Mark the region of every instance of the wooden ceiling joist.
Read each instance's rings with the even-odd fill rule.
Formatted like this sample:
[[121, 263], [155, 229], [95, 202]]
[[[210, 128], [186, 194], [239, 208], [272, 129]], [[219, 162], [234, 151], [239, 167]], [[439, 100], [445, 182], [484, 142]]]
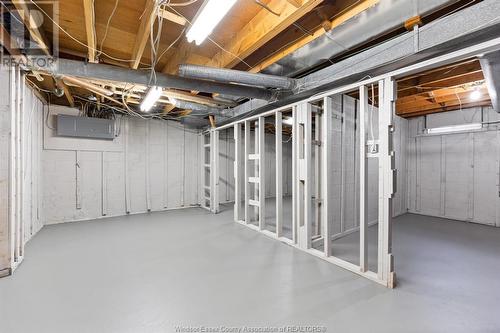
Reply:
[[133, 62], [131, 62], [130, 68], [137, 69], [139, 65], [141, 60], [148, 40], [150, 36], [151, 30], [151, 26], [156, 19], [157, 0], [146, 0], [146, 5], [137, 34], [132, 55]]
[[96, 40], [95, 19], [95, 15], [94, 0], [83, 0], [86, 35], [88, 49], [88, 53], [87, 57], [89, 62], [96, 62], [96, 47], [97, 49]]
[[183, 17], [173, 13], [165, 9], [160, 9], [159, 12], [159, 16], [160, 16], [167, 20], [175, 23], [179, 25], [184, 26], [187, 24], [187, 20]]
[[46, 37], [42, 27], [39, 27], [39, 25], [33, 16], [31, 11], [26, 1], [14, 1], [13, 3], [17, 10], [26, 28], [29, 32], [32, 39], [43, 51], [47, 55], [51, 54], [50, 48], [50, 44]]
[[[491, 101], [486, 87], [482, 86], [475, 87], [471, 85], [468, 86], [457, 87], [451, 88], [439, 89], [426, 93], [404, 97], [396, 100], [396, 113], [400, 116], [406, 117], [411, 116], [426, 114], [443, 111], [447, 111], [461, 107], [464, 108], [468, 105], [483, 105]], [[476, 88], [481, 93], [481, 97], [477, 100], [471, 100], [471, 92], [475, 90]]]
[[341, 14], [335, 17], [330, 22], [325, 22], [312, 33], [312, 35], [307, 35], [293, 43], [279, 50], [252, 67], [249, 71], [253, 73], [257, 73], [266, 68], [300, 48], [321, 36], [327, 32], [327, 29], [332, 29], [344, 23], [357, 15], [379, 3], [381, 0], [361, 0]]
[[[223, 45], [221, 50], [206, 63], [201, 64], [212, 67], [231, 68], [238, 64], [241, 60], [247, 57], [310, 11], [320, 4], [324, 0], [306, 0], [298, 7], [286, 0], [272, 0], [267, 6], [280, 15], [278, 16], [264, 8], [260, 10], [256, 16], [249, 22], [228, 42]], [[198, 64], [191, 56], [192, 46], [185, 40], [180, 48], [182, 51], [173, 56], [163, 69], [164, 73], [176, 73], [178, 65], [183, 63]]]
[[484, 76], [480, 64], [478, 60], [475, 60], [442, 68], [418, 75], [398, 80], [398, 96], [403, 97], [416, 94], [420, 92], [431, 89], [434, 90], [440, 87], [451, 87], [476, 81], [484, 80]]

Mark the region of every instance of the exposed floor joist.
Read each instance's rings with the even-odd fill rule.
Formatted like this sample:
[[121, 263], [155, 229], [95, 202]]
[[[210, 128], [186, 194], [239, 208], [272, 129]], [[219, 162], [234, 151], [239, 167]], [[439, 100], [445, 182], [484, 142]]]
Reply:
[[252, 67], [249, 71], [253, 73], [257, 73], [268, 67], [283, 58], [326, 33], [328, 31], [342, 24], [371, 7], [375, 6], [381, 0], [363, 0], [357, 2], [341, 14], [317, 28], [311, 35], [307, 35], [275, 52], [268, 57]]
[[95, 18], [95, 13], [94, 0], [83, 0], [85, 25], [87, 38], [88, 54], [88, 62], [96, 62], [96, 41]]
[[133, 51], [132, 56], [131, 68], [136, 69], [138, 68], [148, 40], [150, 35], [152, 23], [156, 20], [157, 0], [146, 0], [146, 5], [142, 16], [140, 25], [137, 33]]
[[[280, 15], [278, 16], [264, 8], [249, 22], [228, 42], [223, 45], [221, 50], [206, 63], [200, 63], [212, 67], [231, 68], [258, 49], [296, 21], [320, 4], [324, 0], [310, 0], [304, 1], [300, 7], [297, 7], [286, 0], [273, 0], [267, 6]], [[174, 55], [163, 69], [163, 73], [176, 73], [178, 64], [184, 63], [198, 64], [191, 54], [193, 46], [185, 40], [180, 47], [180, 51]]]

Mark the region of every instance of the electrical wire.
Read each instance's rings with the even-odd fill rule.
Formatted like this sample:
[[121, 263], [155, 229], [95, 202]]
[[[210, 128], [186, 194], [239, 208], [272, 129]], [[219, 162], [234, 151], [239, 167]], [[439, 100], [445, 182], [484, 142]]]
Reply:
[[[99, 57], [102, 52], [103, 46], [108, 34], [110, 23], [116, 11], [120, 0], [116, 0], [115, 3], [114, 7], [109, 17], [108, 18], [105, 30], [104, 36], [100, 44], [101, 44], [98, 52], [96, 56]], [[94, 34], [96, 34], [95, 29], [94, 30]], [[97, 36], [95, 36], [96, 41], [97, 40]], [[92, 0], [94, 1], [96, 0]]]
[[[247, 66], [248, 66], [249, 69], [252, 68], [246, 61], [237, 55], [226, 49], [214, 40], [209, 36], [206, 38], [223, 51], [229, 54]], [[185, 19], [187, 23], [191, 26], [193, 25], [192, 22], [174, 8], [171, 5], [167, 4], [165, 5], [168, 7], [178, 15]]]
[[[82, 42], [73, 36], [62, 27], [55, 21], [37, 4], [32, 0], [28, 0], [39, 9], [56, 27], [64, 33], [71, 39], [80, 45], [85, 47], [86, 48], [96, 52], [100, 51], [95, 48], [91, 47], [88, 45]], [[125, 59], [114, 57], [104, 52], [101, 52], [101, 54], [113, 60], [121, 62], [126, 62], [130, 63], [135, 61], [135, 59]]]

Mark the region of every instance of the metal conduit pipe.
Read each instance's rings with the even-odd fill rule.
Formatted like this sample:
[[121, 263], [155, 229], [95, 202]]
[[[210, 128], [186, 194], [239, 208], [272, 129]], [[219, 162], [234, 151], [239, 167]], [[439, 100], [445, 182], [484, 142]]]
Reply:
[[202, 80], [186, 78], [157, 72], [155, 81], [151, 83], [150, 71], [145, 71], [122, 68], [110, 65], [83, 62], [65, 59], [58, 59], [53, 68], [33, 68], [34, 70], [43, 71], [47, 71], [54, 75], [59, 75], [72, 76], [122, 82], [132, 83], [148, 86], [153, 85], [165, 88], [171, 88], [185, 90], [193, 90], [210, 93], [216, 93], [253, 98], [264, 100], [270, 100], [276, 98], [276, 94], [271, 91], [261, 88], [224, 83]]
[[291, 90], [296, 87], [296, 80], [291, 78], [281, 76], [264, 74], [256, 74], [243, 71], [228, 69], [216, 68], [187, 64], [180, 64], [178, 71], [180, 76], [190, 78], [208, 80], [213, 80], [226, 83], [233, 83], [264, 87], [283, 89], [287, 90]]

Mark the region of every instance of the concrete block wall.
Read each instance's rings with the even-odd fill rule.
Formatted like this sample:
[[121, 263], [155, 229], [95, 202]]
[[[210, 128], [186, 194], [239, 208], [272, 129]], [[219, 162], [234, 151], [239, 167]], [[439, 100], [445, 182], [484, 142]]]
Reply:
[[54, 135], [55, 114], [78, 114], [78, 110], [60, 106], [54, 106], [44, 114], [47, 119], [44, 129], [44, 148], [42, 153], [43, 193], [43, 224], [50, 224], [105, 217], [165, 210], [194, 206], [198, 204], [198, 191], [199, 181], [198, 162], [199, 137], [197, 132], [188, 129], [176, 122], [125, 117], [117, 119], [118, 136], [114, 141], [58, 137]]

